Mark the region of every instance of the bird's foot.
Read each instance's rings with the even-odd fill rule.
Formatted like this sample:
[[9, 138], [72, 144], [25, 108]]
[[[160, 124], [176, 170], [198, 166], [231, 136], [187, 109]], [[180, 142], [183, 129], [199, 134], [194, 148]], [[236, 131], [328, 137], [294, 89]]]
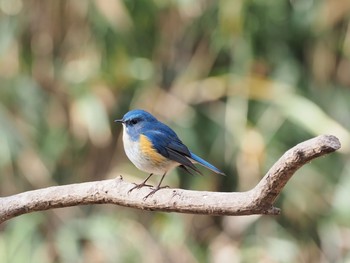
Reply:
[[144, 197], [143, 200], [145, 200], [149, 197], [154, 195], [153, 194], [157, 192], [158, 190], [166, 188], [171, 188], [168, 186], [161, 186], [163, 187], [157, 186], [159, 187], [154, 188], [151, 192]]
[[152, 185], [147, 184], [143, 182], [144, 183], [136, 184], [135, 185], [135, 186], [131, 188], [128, 192], [128, 194], [134, 190], [137, 189], [139, 189], [145, 186], [152, 187]]

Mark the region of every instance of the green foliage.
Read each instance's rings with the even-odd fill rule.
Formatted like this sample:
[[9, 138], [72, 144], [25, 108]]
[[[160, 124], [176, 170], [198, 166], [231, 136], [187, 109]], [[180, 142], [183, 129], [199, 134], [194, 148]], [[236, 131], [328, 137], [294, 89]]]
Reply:
[[350, 61], [349, 4], [345, 1], [283, 1], [278, 0], [222, 1], [133, 1], [42, 1], [2, 0], [0, 6], [0, 195], [4, 196], [48, 186], [111, 178], [122, 174], [128, 181], [139, 182], [147, 175], [138, 170], [126, 159], [121, 142], [121, 127], [111, 122], [132, 108], [146, 108], [175, 129], [184, 142], [196, 153], [222, 169], [229, 176], [220, 177], [203, 170], [205, 177], [194, 177], [173, 171], [165, 180], [173, 187], [218, 191], [242, 191], [252, 188], [275, 161], [290, 147], [313, 136], [328, 133], [338, 136], [343, 146], [340, 152], [313, 162], [302, 168], [288, 184], [277, 202], [283, 213], [278, 217], [229, 217], [217, 218], [187, 215], [154, 213], [110, 206], [76, 207], [26, 215], [9, 221], [0, 228], [0, 262], [345, 262], [350, 260], [349, 170], [350, 132]]

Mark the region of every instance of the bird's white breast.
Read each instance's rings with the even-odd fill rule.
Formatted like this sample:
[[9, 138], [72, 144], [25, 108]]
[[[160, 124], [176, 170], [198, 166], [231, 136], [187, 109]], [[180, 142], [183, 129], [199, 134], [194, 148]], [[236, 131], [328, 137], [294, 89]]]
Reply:
[[170, 170], [175, 167], [179, 165], [178, 163], [171, 160], [166, 160], [160, 163], [159, 162], [155, 162], [150, 159], [150, 156], [146, 156], [142, 153], [140, 145], [139, 139], [133, 141], [130, 137], [127, 132], [127, 128], [123, 124], [123, 139], [124, 149], [127, 156], [134, 165], [139, 169], [145, 172], [160, 175], [162, 175]]

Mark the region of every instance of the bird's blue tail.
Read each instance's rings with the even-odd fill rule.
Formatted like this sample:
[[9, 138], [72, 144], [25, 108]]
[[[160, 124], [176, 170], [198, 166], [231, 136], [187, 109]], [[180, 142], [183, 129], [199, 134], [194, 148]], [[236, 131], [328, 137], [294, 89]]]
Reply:
[[191, 159], [192, 159], [201, 165], [209, 169], [218, 174], [224, 175], [226, 175], [222, 172], [217, 168], [211, 164], [204, 160], [198, 156], [191, 152], [190, 151], [191, 155]]

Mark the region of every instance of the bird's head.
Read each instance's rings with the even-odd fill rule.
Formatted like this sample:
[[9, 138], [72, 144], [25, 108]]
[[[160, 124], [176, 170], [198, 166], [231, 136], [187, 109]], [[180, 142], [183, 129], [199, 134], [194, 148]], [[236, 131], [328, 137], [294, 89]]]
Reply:
[[133, 133], [138, 131], [143, 127], [148, 124], [151, 124], [152, 122], [156, 123], [157, 119], [152, 115], [144, 110], [136, 109], [137, 110], [132, 110], [128, 112], [124, 115], [122, 119], [118, 119], [113, 122], [118, 122], [123, 124], [124, 128], [129, 133]]

